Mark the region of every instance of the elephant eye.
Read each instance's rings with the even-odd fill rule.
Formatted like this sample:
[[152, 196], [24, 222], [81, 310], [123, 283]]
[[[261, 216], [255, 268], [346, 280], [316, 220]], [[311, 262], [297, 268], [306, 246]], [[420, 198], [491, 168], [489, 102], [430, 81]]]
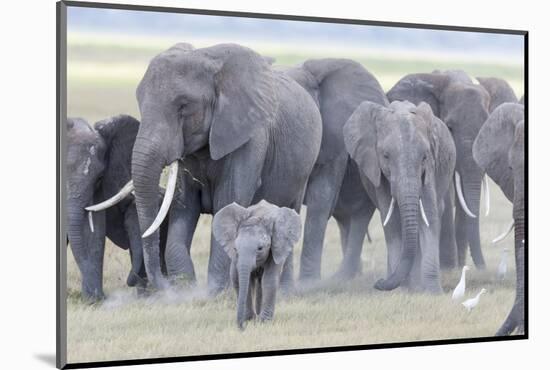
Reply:
[[388, 152], [384, 152], [383, 155], [383, 156], [385, 159], [389, 159], [389, 153]]

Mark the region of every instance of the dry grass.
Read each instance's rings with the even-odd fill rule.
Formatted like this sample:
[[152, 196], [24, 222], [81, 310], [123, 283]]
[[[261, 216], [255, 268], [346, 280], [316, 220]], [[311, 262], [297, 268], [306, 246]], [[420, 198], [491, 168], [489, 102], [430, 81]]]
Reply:
[[[78, 271], [70, 253], [68, 267], [68, 359], [72, 362], [205, 354], [378, 343], [488, 336], [492, 336], [507, 314], [514, 297], [514, 270], [513, 255], [508, 256], [510, 271], [504, 281], [496, 281], [496, 271], [502, 246], [512, 247], [512, 237], [498, 246], [490, 245], [490, 239], [504, 229], [511, 214], [511, 207], [493, 185], [492, 216], [482, 219], [482, 242], [489, 270], [482, 272], [472, 270], [468, 277], [467, 296], [475, 295], [482, 286], [489, 290], [475, 310], [468, 314], [462, 306], [451, 301], [450, 294], [459, 278], [460, 271], [445, 272], [443, 281], [446, 294], [439, 296], [412, 294], [402, 290], [387, 293], [373, 290], [374, 281], [385, 274], [385, 249], [379, 217], [375, 216], [370, 227], [373, 244], [365, 242], [363, 254], [363, 275], [347, 283], [335, 283], [328, 280], [342, 259], [336, 224], [330, 221], [323, 259], [323, 274], [325, 279], [320, 287], [299, 291], [295, 297], [279, 297], [274, 321], [266, 324], [251, 323], [243, 333], [236, 326], [235, 294], [231, 289], [215, 299], [207, 299], [205, 295], [206, 270], [209, 246], [211, 216], [203, 216], [194, 241], [192, 253], [196, 264], [199, 284], [197, 288], [187, 288], [139, 300], [132, 289], [125, 287], [126, 276], [130, 267], [128, 253], [109, 243], [106, 249], [104, 286], [109, 299], [101, 305], [89, 306], [80, 301]], [[301, 242], [294, 256], [298, 267]]]
[[[381, 293], [373, 289], [374, 282], [385, 275], [386, 255], [379, 215], [375, 215], [370, 227], [373, 244], [365, 242], [363, 254], [363, 275], [347, 283], [332, 283], [327, 280], [336, 270], [341, 260], [341, 252], [336, 224], [331, 220], [327, 234], [323, 259], [323, 284], [319, 287], [300, 292], [294, 297], [279, 297], [274, 321], [266, 324], [251, 323], [243, 333], [236, 326], [235, 292], [229, 291], [214, 299], [207, 299], [204, 295], [210, 236], [211, 216], [202, 216], [193, 244], [192, 253], [198, 276], [198, 288], [184, 289], [145, 299], [137, 299], [133, 290], [124, 285], [130, 266], [129, 254], [108, 242], [105, 258], [104, 286], [108, 299], [101, 305], [91, 306], [84, 304], [79, 297], [80, 278], [72, 254], [68, 251], [68, 361], [75, 362], [268, 350], [454, 338], [492, 336], [506, 316], [514, 298], [514, 270], [513, 253], [509, 257], [509, 273], [504, 281], [496, 281], [496, 271], [502, 246], [512, 249], [512, 237], [497, 246], [490, 245], [490, 240], [506, 228], [511, 216], [511, 206], [493, 183], [491, 216], [481, 218], [482, 243], [488, 267], [486, 272], [472, 270], [468, 278], [467, 296], [473, 296], [482, 286], [489, 290], [475, 310], [468, 314], [461, 305], [451, 302], [450, 293], [458, 280], [460, 271], [453, 271], [444, 273], [444, 295], [438, 296], [411, 294], [401, 290]], [[156, 53], [155, 47], [149, 46], [141, 50], [133, 45], [126, 58], [118, 52], [125, 49], [103, 50], [96, 45], [84, 47], [71, 38], [69, 44], [68, 115], [84, 117], [92, 122], [119, 113], [137, 114], [135, 87], [150, 57]], [[402, 75], [412, 71], [410, 63], [378, 63], [371, 59], [372, 69], [386, 89]], [[489, 70], [512, 81], [517, 93], [521, 93], [521, 69], [503, 66], [471, 65], [467, 70], [474, 75]], [[280, 61], [294, 63], [309, 56], [274, 55]], [[417, 68], [425, 69], [458, 67], [426, 61]], [[295, 271], [299, 268], [300, 242], [295, 253]]]

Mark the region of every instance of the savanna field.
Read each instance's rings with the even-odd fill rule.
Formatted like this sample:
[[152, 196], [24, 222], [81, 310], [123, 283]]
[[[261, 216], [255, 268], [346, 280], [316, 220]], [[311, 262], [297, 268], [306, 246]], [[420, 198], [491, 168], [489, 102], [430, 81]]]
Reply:
[[[496, 185], [490, 181], [491, 211], [488, 217], [481, 215], [480, 224], [482, 247], [487, 264], [487, 271], [476, 271], [468, 255], [468, 264], [473, 268], [468, 272], [466, 298], [475, 295], [482, 287], [488, 290], [471, 314], [451, 299], [451, 293], [460, 278], [460, 270], [443, 272], [444, 295], [434, 296], [397, 290], [392, 292], [378, 292], [373, 287], [375, 281], [386, 275], [386, 253], [380, 216], [376, 212], [369, 227], [372, 243], [365, 241], [362, 255], [363, 275], [346, 283], [330, 281], [330, 277], [337, 269], [342, 258], [338, 229], [334, 221], [330, 220], [325, 241], [322, 266], [323, 280], [318, 287], [298, 288], [296, 294], [289, 297], [279, 295], [274, 321], [266, 324], [250, 323], [243, 333], [236, 326], [236, 295], [232, 289], [213, 299], [206, 299], [206, 274], [209, 251], [211, 216], [202, 215], [193, 240], [192, 253], [198, 280], [198, 287], [181, 287], [170, 292], [138, 299], [134, 290], [125, 285], [131, 262], [128, 253], [107, 241], [104, 266], [104, 289], [108, 299], [101, 304], [90, 306], [80, 299], [80, 275], [68, 248], [67, 346], [69, 363], [98, 361], [285, 349], [492, 336], [506, 317], [513, 303], [515, 292], [515, 276], [512, 235], [496, 246], [490, 241], [505, 230], [511, 219], [511, 205]], [[102, 37], [71, 33], [68, 38], [68, 116], [86, 118], [90, 123], [122, 112], [140, 118], [134, 91], [152, 57], [174, 44], [176, 40]], [[470, 76], [499, 77], [508, 80], [519, 98], [523, 93], [523, 66], [513, 64], [484, 62], [453, 61], [448, 58], [428, 59], [378, 55], [371, 56], [346, 54], [334, 55], [307, 53], [268, 46], [254, 46], [255, 51], [276, 58], [276, 64], [293, 65], [314, 57], [345, 57], [359, 61], [376, 76], [386, 92], [404, 74], [415, 72], [430, 72], [435, 69], [464, 69]], [[496, 272], [504, 246], [509, 249], [507, 275], [503, 281], [498, 280]], [[295, 248], [295, 273], [299, 271], [300, 241]], [[197, 47], [209, 44], [191, 42]]]

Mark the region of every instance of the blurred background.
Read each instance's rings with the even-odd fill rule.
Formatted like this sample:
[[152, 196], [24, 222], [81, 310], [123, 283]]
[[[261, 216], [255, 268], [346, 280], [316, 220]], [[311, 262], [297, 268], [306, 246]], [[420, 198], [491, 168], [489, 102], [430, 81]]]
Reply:
[[276, 59], [276, 64], [292, 65], [300, 63], [309, 58], [340, 57], [353, 59], [361, 63], [378, 78], [384, 89], [388, 90], [404, 74], [416, 72], [430, 72], [435, 69], [463, 69], [473, 77], [503, 77], [510, 83], [519, 98], [523, 93], [523, 36], [513, 35], [356, 25], [183, 14], [121, 10], [68, 7], [68, 116], [79, 116], [93, 122], [122, 112], [139, 116], [135, 96], [135, 88], [143, 75], [151, 58], [177, 42], [188, 42], [199, 48], [225, 42], [239, 43]]

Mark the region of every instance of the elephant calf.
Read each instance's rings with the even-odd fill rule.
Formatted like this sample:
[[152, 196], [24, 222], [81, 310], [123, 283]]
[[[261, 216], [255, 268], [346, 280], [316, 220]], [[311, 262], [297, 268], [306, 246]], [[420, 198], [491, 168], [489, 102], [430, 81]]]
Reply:
[[[273, 318], [276, 295], [283, 265], [301, 235], [301, 221], [298, 215], [294, 210], [284, 207], [279, 207], [262, 200], [258, 204], [245, 208], [233, 203], [224, 207], [213, 218], [213, 235], [222, 246], [231, 259], [230, 276], [238, 295], [237, 312], [237, 320], [239, 328], [244, 329], [245, 321], [254, 319], [257, 313], [261, 321], [269, 320]], [[256, 314], [254, 310], [253, 294], [255, 294]]]

